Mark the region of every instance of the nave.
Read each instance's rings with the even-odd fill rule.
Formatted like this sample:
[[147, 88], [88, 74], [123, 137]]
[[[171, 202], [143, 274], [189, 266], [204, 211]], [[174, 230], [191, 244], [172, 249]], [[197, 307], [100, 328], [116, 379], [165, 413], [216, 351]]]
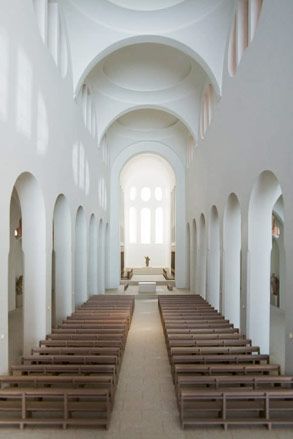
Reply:
[[[241, 438], [249, 433], [255, 437], [290, 438], [293, 430], [280, 429], [272, 431], [267, 431], [263, 428], [230, 428], [225, 432], [218, 428], [207, 429], [198, 427], [194, 430], [182, 430], [180, 426], [179, 417], [170, 367], [164, 337], [163, 327], [161, 322], [157, 300], [151, 300], [137, 299], [135, 305], [134, 312], [128, 336], [122, 363], [109, 430], [105, 432], [100, 430], [75, 430], [47, 429], [43, 430], [25, 429], [25, 431], [0, 429], [0, 438], [13, 434], [14, 437], [21, 437], [34, 436], [38, 438], [58, 438], [68, 437], [89, 438], [93, 437], [102, 438], [179, 438], [216, 437]], [[163, 301], [176, 300], [177, 296], [167, 296], [163, 296]], [[181, 301], [187, 296], [181, 295]], [[188, 296], [189, 300], [194, 296]]]

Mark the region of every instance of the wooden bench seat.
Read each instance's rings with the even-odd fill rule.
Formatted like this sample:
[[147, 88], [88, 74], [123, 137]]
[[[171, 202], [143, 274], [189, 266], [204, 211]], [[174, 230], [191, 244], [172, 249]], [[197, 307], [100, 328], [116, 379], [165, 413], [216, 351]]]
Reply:
[[257, 375], [193, 375], [183, 374], [177, 376], [177, 390], [179, 393], [181, 389], [206, 389], [204, 388], [213, 389], [221, 389], [237, 387], [243, 388], [248, 387], [254, 389], [270, 389], [275, 388], [280, 389], [284, 388], [293, 389], [293, 376]]
[[37, 388], [46, 387], [50, 387], [89, 388], [100, 388], [109, 390], [110, 399], [113, 400], [115, 389], [114, 382], [114, 378], [112, 374], [91, 375], [87, 376], [79, 375], [10, 375], [0, 376], [0, 388], [3, 389], [11, 387]]
[[125, 336], [125, 328], [121, 328], [117, 329], [113, 328], [108, 328], [100, 327], [102, 328], [94, 329], [84, 329], [64, 328], [53, 328], [51, 334], [103, 334], [112, 334], [116, 335]]
[[78, 365], [72, 364], [32, 364], [28, 365], [15, 365], [10, 368], [12, 374], [19, 373], [26, 375], [33, 374], [54, 374], [58, 375], [63, 374], [67, 375], [71, 374], [76, 375], [88, 375], [92, 374], [96, 375], [101, 374], [112, 374], [114, 379], [114, 383], [116, 383], [116, 369], [115, 365], [107, 364]]
[[180, 346], [175, 346], [170, 348], [171, 353], [175, 355], [185, 354], [202, 355], [212, 354], [216, 355], [231, 354], [255, 354], [253, 353], [259, 354], [261, 349], [257, 346], [231, 346], [225, 347], [227, 346], [217, 347], [199, 347], [187, 346], [182, 347]]
[[199, 340], [247, 340], [247, 339], [238, 333], [217, 333], [211, 332], [213, 333], [209, 333], [203, 334], [202, 333], [196, 334], [192, 333], [182, 334], [166, 334], [166, 336], [168, 344], [182, 343], [186, 342], [186, 343]]
[[202, 347], [206, 347], [213, 346], [211, 347], [224, 346], [229, 347], [229, 346], [233, 347], [234, 346], [251, 346], [251, 340], [241, 339], [229, 339], [223, 338], [225, 339], [215, 338], [217, 339], [210, 338], [212, 339], [196, 339], [190, 340], [189, 346]]
[[94, 340], [118, 340], [122, 342], [126, 339], [125, 338], [123, 334], [115, 334], [117, 333], [111, 334], [104, 333], [92, 334], [80, 334], [76, 333], [72, 334], [64, 333], [57, 333], [59, 334], [53, 333], [55, 334], [50, 334], [46, 336], [47, 341], [48, 340], [83, 340], [87, 341]]
[[239, 374], [271, 374], [280, 375], [280, 366], [277, 364], [222, 364], [217, 363], [213, 364], [175, 364], [173, 369], [174, 371], [174, 380], [176, 384], [178, 375], [185, 374], [215, 375], [230, 374], [234, 375]]
[[180, 364], [197, 364], [225, 363], [229, 363], [238, 364], [242, 363], [263, 364], [263, 363], [268, 364], [269, 362], [269, 355], [258, 354], [254, 355], [246, 354], [232, 354], [212, 355], [214, 354], [198, 355], [189, 354], [185, 355], [171, 355], [171, 365]]
[[113, 355], [120, 359], [121, 355], [121, 348], [117, 347], [43, 347], [39, 348], [34, 348], [31, 350], [31, 354], [48, 355]]
[[164, 325], [165, 330], [174, 329], [191, 329], [196, 328], [194, 329], [201, 328], [207, 329], [220, 328], [233, 328], [233, 324], [224, 323], [218, 322], [220, 323], [201, 323], [197, 322], [191, 323], [186, 323], [182, 322], [184, 323], [168, 324]]
[[71, 355], [67, 354], [55, 355], [41, 355], [36, 354], [32, 355], [22, 356], [22, 364], [81, 364], [79, 365], [86, 364], [113, 364], [118, 367], [118, 360], [117, 356], [103, 355]]
[[[0, 424], [11, 425], [17, 425], [21, 428], [27, 425], [62, 425], [64, 429], [71, 425], [78, 425], [103, 426], [108, 429], [110, 413], [110, 402], [109, 391], [106, 389], [80, 389], [44, 388], [40, 389], [30, 388], [22, 389], [20, 388], [0, 389], [0, 413], [15, 413], [10, 417], [0, 417]], [[54, 416], [50, 418], [51, 413]], [[58, 415], [58, 418], [54, 417]]]
[[106, 338], [107, 339], [96, 339], [92, 340], [84, 339], [83, 340], [77, 339], [68, 339], [59, 339], [49, 340], [51, 339], [44, 340], [40, 340], [39, 345], [41, 347], [94, 347], [119, 347], [121, 350], [124, 345], [124, 341], [119, 338], [114, 340]]
[[274, 424], [283, 425], [293, 425], [293, 390], [283, 389], [282, 391], [278, 390], [270, 390], [266, 391], [239, 389], [223, 390], [219, 391], [211, 390], [191, 390], [187, 389], [180, 392], [180, 418], [182, 427], [193, 425], [207, 425], [216, 424], [223, 425], [225, 429], [230, 425], [239, 425], [256, 424], [265, 425], [271, 428]]

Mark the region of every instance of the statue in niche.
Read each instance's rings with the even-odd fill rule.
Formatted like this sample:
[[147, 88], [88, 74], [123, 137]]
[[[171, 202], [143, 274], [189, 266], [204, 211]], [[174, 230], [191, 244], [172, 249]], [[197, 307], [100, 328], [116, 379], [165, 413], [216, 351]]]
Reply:
[[149, 267], [150, 259], [150, 257], [146, 256], [145, 259], [146, 267]]

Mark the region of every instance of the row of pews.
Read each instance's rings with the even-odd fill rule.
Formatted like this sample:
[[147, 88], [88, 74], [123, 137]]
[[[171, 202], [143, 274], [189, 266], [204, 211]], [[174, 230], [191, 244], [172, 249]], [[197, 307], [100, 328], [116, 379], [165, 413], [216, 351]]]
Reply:
[[226, 430], [229, 425], [266, 425], [269, 429], [274, 425], [293, 426], [293, 376], [280, 376], [280, 367], [276, 364], [270, 364], [268, 355], [261, 354], [258, 346], [253, 346], [251, 340], [240, 334], [238, 330], [199, 295], [159, 296], [158, 302], [175, 389], [182, 427], [205, 425], [222, 425]]
[[70, 426], [80, 426], [103, 427], [108, 428], [126, 340], [134, 309], [134, 296], [110, 296], [98, 295], [92, 297], [84, 304], [77, 308], [73, 314], [65, 320], [39, 343], [39, 347], [32, 349], [30, 355], [23, 356], [22, 364], [12, 366], [10, 376], [0, 376], [0, 425], [16, 425], [22, 428], [28, 425], [44, 425], [61, 426], [65, 429]]

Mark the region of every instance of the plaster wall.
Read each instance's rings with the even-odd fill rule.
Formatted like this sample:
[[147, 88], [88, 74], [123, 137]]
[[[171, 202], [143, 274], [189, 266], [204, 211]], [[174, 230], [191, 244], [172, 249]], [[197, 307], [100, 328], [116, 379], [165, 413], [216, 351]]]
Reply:
[[[224, 65], [222, 98], [215, 107], [213, 119], [204, 139], [199, 141], [193, 160], [189, 168], [187, 178], [187, 218], [190, 223], [194, 217], [198, 223], [202, 211], [208, 219], [208, 212], [213, 204], [218, 208], [222, 235], [224, 206], [230, 193], [234, 192], [239, 199], [241, 211], [242, 261], [242, 271], [240, 299], [241, 307], [241, 327], [245, 331], [247, 314], [246, 303], [249, 271], [247, 267], [248, 249], [248, 207], [252, 189], [261, 173], [265, 170], [272, 171], [281, 185], [284, 201], [285, 223], [284, 222], [285, 249], [287, 264], [286, 277], [286, 290], [285, 337], [277, 341], [285, 346], [285, 368], [288, 373], [293, 371], [293, 343], [289, 336], [293, 328], [292, 310], [293, 306], [293, 273], [288, 267], [288, 261], [292, 260], [293, 246], [292, 161], [292, 112], [293, 92], [291, 87], [292, 59], [291, 52], [293, 5], [291, 1], [284, 1], [281, 5], [271, 0], [265, 0], [263, 6], [255, 37], [244, 53], [235, 76], [230, 78], [227, 67], [228, 62], [226, 53], [226, 61]], [[255, 343], [257, 333], [249, 334]]]
[[[82, 120], [81, 109], [73, 99], [72, 75], [70, 68], [66, 77], [62, 79], [54, 61], [40, 36], [32, 1], [28, 0], [13, 0], [0, 3], [0, 43], [1, 49], [0, 76], [1, 80], [0, 137], [0, 206], [1, 210], [0, 225], [0, 344], [0, 373], [8, 371], [8, 261], [10, 234], [10, 199], [14, 185], [20, 174], [30, 172], [38, 182], [45, 206], [45, 237], [36, 236], [36, 239], [43, 239], [46, 264], [45, 269], [44, 285], [40, 291], [42, 307], [43, 324], [38, 335], [44, 335], [51, 329], [51, 285], [52, 223], [55, 202], [59, 194], [63, 193], [68, 203], [71, 217], [72, 237], [72, 259], [74, 254], [75, 216], [79, 205], [83, 205], [88, 224], [92, 212], [98, 218], [107, 219], [107, 211], [100, 206], [98, 200], [98, 180], [103, 177], [107, 183], [108, 168], [102, 159], [102, 152], [96, 141], [89, 133]], [[73, 150], [76, 143], [83, 144], [85, 153], [85, 161], [90, 163], [87, 188], [78, 182], [73, 167]], [[17, 82], [24, 71], [27, 82], [23, 89], [23, 83]], [[40, 142], [40, 135], [38, 126], [42, 126], [43, 138], [48, 141]], [[29, 242], [26, 249], [28, 259], [33, 249]], [[28, 310], [33, 304], [27, 303]], [[82, 169], [84, 164], [79, 165]]]

